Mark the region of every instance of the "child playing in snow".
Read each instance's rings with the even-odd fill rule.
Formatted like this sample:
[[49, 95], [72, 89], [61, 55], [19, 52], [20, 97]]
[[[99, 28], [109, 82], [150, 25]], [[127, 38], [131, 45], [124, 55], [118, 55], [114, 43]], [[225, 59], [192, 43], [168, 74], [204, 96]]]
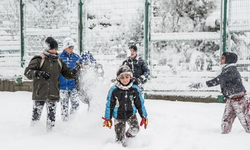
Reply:
[[[222, 66], [222, 70], [220, 74], [215, 78], [206, 82], [207, 87], [215, 86], [220, 84], [222, 93], [227, 100], [222, 120], [221, 128], [222, 130], [222, 134], [227, 134], [231, 131], [232, 127], [232, 125], [236, 117], [237, 116], [241, 124], [247, 133], [250, 133], [250, 124], [249, 105], [248, 98], [246, 95], [246, 91], [242, 83], [241, 75], [240, 74], [236, 67], [237, 57], [238, 56], [234, 53], [230, 52], [224, 52], [220, 60]], [[195, 88], [199, 88], [203, 86], [203, 84], [199, 83], [194, 84], [190, 85], [190, 87]]]
[[[131, 80], [133, 76], [131, 69], [127, 66], [126, 65], [122, 65], [117, 72], [117, 81], [115, 85], [110, 89], [108, 94], [107, 99], [105, 114], [105, 118], [101, 117], [106, 121], [104, 121], [103, 126], [111, 129], [112, 123], [112, 117], [114, 117], [114, 122], [116, 137], [116, 142], [119, 143], [124, 144], [125, 140], [125, 135], [127, 139], [128, 138], [131, 138], [135, 136], [139, 131], [139, 126], [138, 121], [136, 115], [137, 109], [142, 119], [140, 125], [140, 126], [144, 125], [144, 127], [146, 130], [148, 122], [146, 110], [144, 106], [144, 99], [143, 99], [140, 91], [137, 85], [133, 84], [133, 81]], [[129, 127], [129, 129], [128, 129], [125, 134], [126, 125], [126, 121], [128, 123]]]
[[32, 58], [29, 64], [25, 69], [24, 75], [29, 79], [33, 81], [32, 100], [34, 100], [33, 107], [32, 116], [32, 120], [31, 125], [34, 126], [40, 119], [44, 105], [46, 104], [47, 110], [47, 114], [46, 129], [49, 133], [53, 129], [55, 125], [56, 111], [57, 101], [58, 103], [60, 99], [59, 92], [60, 87], [59, 82], [59, 78], [58, 80], [60, 74], [67, 79], [72, 79], [76, 78], [79, 71], [80, 71], [82, 60], [78, 61], [76, 66], [72, 69], [60, 58], [57, 52], [58, 44], [56, 40], [52, 37], [48, 37], [45, 41], [45, 47], [43, 52], [39, 55]]

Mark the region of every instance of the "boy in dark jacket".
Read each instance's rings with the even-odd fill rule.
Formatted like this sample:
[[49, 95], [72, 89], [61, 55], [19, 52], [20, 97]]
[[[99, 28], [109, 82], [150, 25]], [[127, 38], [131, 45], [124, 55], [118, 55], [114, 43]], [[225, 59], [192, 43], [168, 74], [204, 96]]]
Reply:
[[[140, 126], [144, 125], [145, 130], [146, 128], [148, 123], [147, 114], [144, 104], [144, 99], [143, 99], [140, 91], [137, 85], [133, 84], [132, 80], [131, 80], [133, 76], [131, 69], [127, 66], [125, 65], [121, 65], [117, 73], [117, 80], [116, 84], [112, 87], [111, 88], [108, 94], [107, 99], [105, 114], [105, 116], [103, 126], [105, 126], [111, 128], [112, 124], [112, 117], [114, 117], [114, 122], [116, 137], [116, 142], [119, 143], [124, 144], [125, 140], [125, 136], [128, 138], [134, 137], [139, 131], [139, 126], [138, 121], [136, 115], [137, 109], [142, 119]], [[129, 127], [129, 129], [125, 132], [126, 127], [126, 123], [128, 123]]]
[[[219, 85], [221, 86], [221, 90], [225, 98], [227, 99], [225, 108], [222, 120], [221, 128], [222, 130], [222, 134], [227, 134], [231, 131], [232, 127], [232, 125], [236, 117], [237, 116], [241, 124], [247, 133], [250, 133], [250, 126], [249, 105], [248, 98], [246, 95], [246, 91], [242, 83], [241, 75], [237, 69], [236, 64], [237, 60], [237, 56], [235, 53], [229, 52], [224, 52], [220, 60], [222, 66], [222, 70], [220, 74], [215, 78], [211, 80], [207, 81], [205, 85], [209, 87]], [[191, 87], [195, 88], [199, 88], [203, 85], [200, 83], [195, 84], [191, 85]]]
[[123, 61], [122, 65], [126, 65], [129, 66], [133, 74], [133, 76], [135, 79], [134, 84], [136, 84], [140, 89], [142, 93], [144, 91], [143, 84], [145, 84], [147, 81], [148, 76], [150, 75], [150, 71], [148, 67], [144, 61], [141, 57], [137, 55], [137, 47], [135, 45], [131, 45], [129, 48], [129, 49], [131, 53], [129, 57], [124, 61]]
[[55, 125], [56, 103], [60, 100], [59, 93], [59, 77], [60, 73], [64, 77], [68, 79], [72, 79], [76, 76], [80, 69], [80, 64], [78, 64], [71, 70], [69, 66], [62, 61], [57, 52], [58, 44], [56, 40], [52, 37], [48, 37], [45, 41], [46, 48], [41, 54], [32, 58], [29, 64], [26, 68], [24, 74], [28, 79], [33, 80], [32, 100], [34, 100], [31, 125], [33, 125], [39, 120], [45, 103], [46, 103], [47, 107], [47, 116], [46, 127], [47, 131], [51, 131]]

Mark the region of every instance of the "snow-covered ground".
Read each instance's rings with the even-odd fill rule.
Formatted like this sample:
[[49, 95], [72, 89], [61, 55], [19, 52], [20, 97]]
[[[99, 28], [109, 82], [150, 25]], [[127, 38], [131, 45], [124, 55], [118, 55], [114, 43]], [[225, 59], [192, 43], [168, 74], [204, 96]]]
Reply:
[[245, 133], [238, 120], [235, 120], [232, 132], [227, 135], [220, 134], [220, 125], [224, 104], [216, 103], [202, 103], [180, 102], [175, 102], [156, 100], [145, 100], [145, 104], [148, 114], [149, 124], [147, 129], [142, 128], [137, 136], [131, 142], [129, 146], [125, 148], [118, 144], [114, 143], [114, 128], [110, 129], [102, 127], [103, 120], [101, 118], [104, 114], [105, 102], [106, 97], [100, 96], [99, 103], [100, 107], [87, 113], [87, 106], [81, 102], [81, 107], [77, 115], [69, 123], [63, 123], [60, 119], [60, 104], [57, 108], [56, 120], [56, 126], [54, 131], [49, 133], [45, 132], [45, 127], [46, 109], [44, 109], [40, 123], [33, 127], [30, 126], [30, 122], [32, 106], [31, 92], [0, 92], [1, 101], [0, 110], [0, 150], [15, 150], [19, 149], [24, 150], [57, 150], [81, 150], [85, 149], [98, 150], [118, 150], [122, 149], [145, 150], [236, 150], [234, 149], [245, 150], [250, 149], [249, 134]]

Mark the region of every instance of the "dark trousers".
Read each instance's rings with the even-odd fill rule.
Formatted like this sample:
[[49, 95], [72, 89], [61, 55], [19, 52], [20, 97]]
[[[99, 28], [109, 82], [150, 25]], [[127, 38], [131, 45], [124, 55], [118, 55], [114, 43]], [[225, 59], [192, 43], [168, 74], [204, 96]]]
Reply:
[[125, 133], [126, 127], [126, 123], [128, 123], [129, 127], [126, 133], [128, 132], [129, 133], [133, 136], [135, 136], [139, 131], [139, 126], [138, 121], [136, 115], [131, 116], [129, 119], [126, 120], [122, 119], [114, 119], [114, 123], [116, 136], [116, 142], [119, 142], [124, 143], [125, 139]]
[[47, 131], [53, 130], [52, 129], [55, 125], [56, 106], [56, 102], [52, 101], [34, 101], [33, 106], [32, 117], [32, 121], [33, 123], [39, 120], [40, 120], [41, 115], [43, 110], [44, 105], [46, 102], [47, 114], [46, 127]]

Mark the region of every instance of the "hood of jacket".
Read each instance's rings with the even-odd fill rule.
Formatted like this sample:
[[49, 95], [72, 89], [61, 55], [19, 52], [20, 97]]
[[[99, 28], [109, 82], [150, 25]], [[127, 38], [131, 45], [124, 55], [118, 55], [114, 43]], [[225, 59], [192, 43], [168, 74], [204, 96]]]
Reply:
[[225, 64], [229, 64], [236, 63], [238, 59], [237, 55], [235, 53], [229, 52], [225, 52], [221, 55], [224, 55], [226, 57]]

